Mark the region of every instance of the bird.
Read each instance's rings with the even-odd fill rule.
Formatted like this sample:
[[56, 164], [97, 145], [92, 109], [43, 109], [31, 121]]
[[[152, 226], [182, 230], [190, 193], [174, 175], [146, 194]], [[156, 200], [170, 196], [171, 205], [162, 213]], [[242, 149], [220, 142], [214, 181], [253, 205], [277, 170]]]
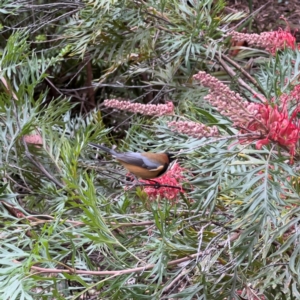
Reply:
[[167, 171], [170, 164], [174, 159], [174, 156], [168, 152], [160, 153], [142, 152], [144, 153], [134, 152], [128, 152], [120, 153], [116, 151], [105, 146], [93, 143], [89, 143], [90, 146], [100, 149], [110, 154], [119, 162], [131, 173], [137, 177], [147, 180], [160, 177], [162, 175]]

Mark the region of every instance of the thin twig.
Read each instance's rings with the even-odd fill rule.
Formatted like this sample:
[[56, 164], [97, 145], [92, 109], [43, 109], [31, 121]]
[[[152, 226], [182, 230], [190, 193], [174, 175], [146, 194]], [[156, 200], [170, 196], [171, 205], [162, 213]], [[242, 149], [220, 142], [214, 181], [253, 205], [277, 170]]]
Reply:
[[[61, 274], [59, 273], [77, 274], [81, 274], [98, 276], [102, 276], [111, 275], [120, 276], [125, 274], [138, 273], [154, 268], [157, 264], [149, 264], [142, 267], [121, 270], [105, 271], [90, 271], [80, 270], [72, 268], [64, 269], [49, 268], [45, 268], [34, 266], [31, 267], [31, 271], [32, 270], [38, 271], [33, 274], [34, 275], [41, 273], [54, 273]], [[186, 261], [191, 260], [197, 257], [205, 255], [205, 252], [201, 251], [200, 253], [196, 253], [185, 257], [168, 262], [167, 265], [168, 266], [178, 265], [179, 264]]]
[[238, 79], [236, 72], [225, 63], [222, 59], [223, 55], [222, 56], [216, 56], [217, 59], [224, 69], [232, 78], [236, 78], [240, 86], [241, 86], [247, 90], [254, 95], [263, 103], [265, 102], [265, 98], [263, 97], [254, 90], [242, 79], [239, 77]]
[[138, 183], [136, 184], [134, 184], [133, 187], [140, 186], [148, 186], [153, 187], [157, 189], [166, 187], [167, 188], [172, 188], [176, 189], [189, 191], [193, 191], [195, 189], [181, 187], [179, 186], [169, 185], [163, 184], [157, 183], [159, 184]]
[[167, 286], [163, 288], [163, 292], [165, 293], [170, 290], [173, 285], [177, 283], [175, 282], [177, 282], [184, 276], [189, 273], [189, 270], [185, 269], [183, 269], [178, 276], [175, 277]]
[[233, 66], [238, 70], [249, 80], [250, 80], [253, 85], [263, 94], [265, 94], [264, 90], [261, 87], [253, 77], [246, 71], [237, 63], [226, 55], [224, 54], [222, 54], [222, 58]]
[[53, 81], [49, 80], [46, 76], [45, 78], [46, 82], [58, 93], [62, 96], [65, 95], [51, 82]]
[[[32, 216], [24, 216], [23, 218], [31, 221], [30, 225], [32, 226], [37, 225], [40, 223], [45, 223], [52, 222], [55, 218], [49, 215], [38, 215], [34, 216], [30, 215]], [[154, 223], [154, 221], [146, 221], [130, 223], [125, 223], [113, 222], [107, 221], [107, 224], [110, 225], [118, 226], [123, 227], [145, 226], [153, 225]], [[82, 226], [87, 225], [83, 222], [81, 221], [77, 221], [66, 219], [68, 220], [64, 220], [65, 223], [69, 223], [75, 226]], [[44, 219], [39, 219], [39, 217], [42, 218], [46, 218]], [[4, 202], [2, 201], [0, 201], [0, 202]]]
[[61, 188], [64, 188], [64, 185], [60, 182], [46, 170], [42, 164], [35, 159], [33, 157], [31, 153], [29, 152], [28, 147], [26, 143], [23, 138], [23, 144], [25, 148], [25, 153], [26, 157], [30, 160], [32, 164], [36, 166], [46, 177], [54, 183]]

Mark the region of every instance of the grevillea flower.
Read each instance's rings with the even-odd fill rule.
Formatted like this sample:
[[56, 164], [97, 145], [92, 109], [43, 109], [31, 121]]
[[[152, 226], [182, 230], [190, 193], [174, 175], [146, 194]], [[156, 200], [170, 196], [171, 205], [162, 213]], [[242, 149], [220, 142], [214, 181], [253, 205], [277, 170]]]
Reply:
[[261, 149], [263, 145], [267, 145], [271, 142], [275, 142], [289, 150], [292, 157], [295, 155], [297, 143], [299, 139], [300, 125], [296, 115], [300, 111], [300, 107], [296, 107], [290, 117], [288, 113], [288, 102], [294, 99], [297, 101], [299, 97], [297, 94], [300, 88], [295, 87], [292, 94], [288, 96], [284, 95], [280, 98], [281, 102], [279, 106], [272, 103], [270, 104], [266, 101], [263, 103], [250, 103], [242, 99], [240, 95], [231, 91], [231, 90], [217, 79], [203, 72], [200, 72], [193, 77], [203, 85], [210, 88], [209, 93], [204, 99], [209, 101], [220, 113], [226, 116], [233, 121], [233, 125], [240, 129], [242, 133], [253, 133], [253, 137], [250, 136], [244, 139], [240, 139], [240, 143], [250, 142], [258, 139], [258, 135], [262, 137], [256, 142], [256, 148]]
[[218, 130], [216, 126], [209, 127], [201, 123], [197, 123], [192, 121], [173, 121], [168, 123], [168, 127], [170, 127], [172, 131], [173, 131], [189, 135], [190, 136], [197, 138], [208, 137], [218, 136], [219, 135]]
[[250, 34], [242, 33], [234, 31], [230, 33], [234, 41], [246, 41], [250, 46], [252, 45], [258, 47], [263, 48], [270, 52], [271, 54], [275, 54], [277, 50], [282, 50], [286, 47], [290, 48], [294, 50], [295, 48], [295, 44], [296, 38], [288, 31], [283, 30], [279, 29], [276, 31], [267, 32], [263, 32], [260, 34]]
[[163, 199], [167, 199], [174, 203], [178, 200], [180, 193], [186, 193], [182, 186], [183, 182], [187, 181], [183, 174], [183, 172], [186, 170], [180, 166], [176, 161], [171, 167], [165, 174], [160, 177], [155, 179], [155, 182], [157, 182], [157, 185], [151, 181], [143, 180], [139, 180], [150, 185], [143, 188], [150, 200], [155, 200], [158, 198]]
[[277, 105], [272, 106], [269, 104], [260, 104], [259, 112], [256, 119], [247, 126], [247, 130], [259, 132], [265, 137], [257, 141], [256, 146], [257, 149], [261, 149], [263, 145], [269, 144], [271, 141], [276, 142], [280, 145], [287, 148], [290, 152], [291, 156], [295, 156], [295, 151], [299, 138], [300, 126], [299, 122], [296, 117], [299, 110], [298, 106], [294, 111], [290, 117], [289, 117], [287, 109], [287, 102], [283, 102], [280, 111]]
[[123, 101], [115, 99], [106, 99], [103, 104], [107, 107], [115, 108], [121, 110], [129, 111], [135, 113], [140, 113], [144, 115], [156, 116], [169, 115], [173, 114], [174, 112], [174, 104], [170, 101], [165, 104], [147, 104], [133, 103], [129, 101]]

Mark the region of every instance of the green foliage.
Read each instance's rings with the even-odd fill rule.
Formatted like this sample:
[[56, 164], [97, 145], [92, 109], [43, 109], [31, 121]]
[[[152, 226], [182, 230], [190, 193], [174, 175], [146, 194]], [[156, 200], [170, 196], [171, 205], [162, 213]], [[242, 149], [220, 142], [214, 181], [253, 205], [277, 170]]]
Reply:
[[[263, 299], [298, 299], [300, 291], [299, 274], [299, 203], [298, 153], [292, 166], [284, 150], [274, 143], [258, 151], [253, 144], [240, 144], [233, 136], [238, 131], [203, 98], [208, 91], [192, 81], [192, 75], [202, 69], [228, 81], [229, 77], [220, 66], [220, 54], [226, 46], [229, 23], [243, 18], [243, 13], [225, 14], [223, 1], [190, 1], [191, 6], [184, 1], [73, 1], [50, 4], [46, 1], [7, 1], [0, 3], [1, 56], [0, 61], [0, 170], [1, 174], [0, 191], [0, 299], [78, 299], [82, 296], [108, 299], [239, 299], [256, 295]], [[88, 146], [89, 142], [117, 144], [119, 150], [174, 152], [185, 171], [183, 185], [187, 190], [175, 204], [165, 199], [150, 202], [142, 187], [134, 187], [126, 178], [124, 169], [103, 154]], [[238, 58], [257, 57], [255, 78], [267, 99], [276, 99], [292, 90], [299, 77], [299, 51], [286, 50], [274, 57], [261, 58], [266, 52], [251, 49], [240, 54]], [[158, 103], [171, 98], [176, 107], [175, 115], [152, 118], [108, 110], [99, 104], [104, 99], [118, 97], [144, 103]], [[199, 139], [172, 132], [166, 122], [178, 119], [191, 120], [217, 126], [223, 138], [215, 140], [205, 138]], [[231, 84], [248, 99], [258, 101], [251, 93], [239, 85], [240, 71], [236, 69]], [[26, 140], [30, 136], [38, 137], [40, 144], [35, 144]]]

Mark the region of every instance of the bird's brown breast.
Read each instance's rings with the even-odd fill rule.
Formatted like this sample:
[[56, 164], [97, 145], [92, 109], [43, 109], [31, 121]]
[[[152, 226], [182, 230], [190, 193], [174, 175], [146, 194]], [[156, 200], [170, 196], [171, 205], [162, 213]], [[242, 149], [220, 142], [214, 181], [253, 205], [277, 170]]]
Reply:
[[119, 161], [128, 171], [136, 176], [141, 178], [144, 179], [152, 179], [158, 177], [164, 173], [166, 171], [167, 167], [163, 166], [161, 166], [156, 169], [152, 170], [148, 170], [144, 168], [137, 166], [132, 165], [122, 161]]

